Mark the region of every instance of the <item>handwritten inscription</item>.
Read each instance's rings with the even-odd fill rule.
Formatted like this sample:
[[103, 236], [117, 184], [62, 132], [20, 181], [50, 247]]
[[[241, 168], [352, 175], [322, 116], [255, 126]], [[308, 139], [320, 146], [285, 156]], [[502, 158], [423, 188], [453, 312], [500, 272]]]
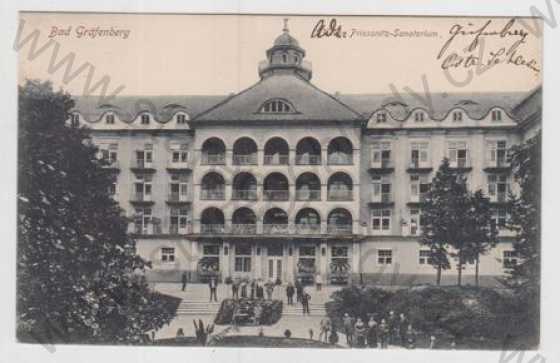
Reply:
[[[449, 29], [449, 37], [444, 43], [437, 56], [437, 60], [442, 60], [441, 68], [445, 70], [456, 68], [467, 68], [483, 66], [490, 67], [502, 64], [509, 64], [526, 68], [538, 73], [540, 72], [539, 63], [534, 58], [528, 57], [522, 52], [523, 45], [527, 44], [529, 33], [521, 27], [515, 27], [515, 19], [510, 19], [504, 26], [493, 29], [493, 20], [486, 21], [482, 26], [476, 27], [470, 22], [467, 25], [455, 24]], [[487, 49], [485, 40], [490, 40], [491, 38], [504, 40], [506, 45], [501, 45], [492, 49]], [[457, 43], [463, 44], [466, 40], [467, 46], [460, 50], [453, 50], [453, 46]]]
[[324, 19], [319, 20], [315, 25], [313, 29], [311, 34], [311, 38], [335, 37], [336, 38], [347, 38], [347, 32], [342, 29], [342, 25], [337, 23], [337, 19], [333, 18], [327, 23]]

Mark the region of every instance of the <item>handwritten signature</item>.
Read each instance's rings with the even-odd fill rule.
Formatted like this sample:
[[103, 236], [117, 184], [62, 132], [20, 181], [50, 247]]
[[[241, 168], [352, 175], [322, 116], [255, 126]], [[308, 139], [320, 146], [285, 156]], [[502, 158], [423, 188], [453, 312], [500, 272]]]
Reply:
[[[482, 26], [475, 28], [470, 22], [468, 25], [454, 24], [449, 31], [450, 36], [445, 42], [441, 48], [436, 58], [438, 60], [442, 59], [441, 68], [445, 70], [452, 68], [467, 68], [481, 66], [491, 67], [500, 64], [510, 64], [525, 67], [530, 69], [537, 73], [540, 72], [539, 64], [535, 58], [527, 58], [522, 52], [522, 45], [526, 44], [529, 33], [522, 28], [514, 28], [515, 23], [515, 19], [511, 19], [502, 27], [491, 31], [492, 20], [488, 20]], [[513, 42], [505, 46], [489, 50], [485, 49], [484, 42], [487, 37], [491, 37], [505, 39], [513, 39]], [[459, 38], [463, 38], [471, 42], [461, 51], [450, 51], [451, 47]], [[474, 52], [478, 49], [478, 53]], [[472, 40], [467, 38], [472, 37]]]

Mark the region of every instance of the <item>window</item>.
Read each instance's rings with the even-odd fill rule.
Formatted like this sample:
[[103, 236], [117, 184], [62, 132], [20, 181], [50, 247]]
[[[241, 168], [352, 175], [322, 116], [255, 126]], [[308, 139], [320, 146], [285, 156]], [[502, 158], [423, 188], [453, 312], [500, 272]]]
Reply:
[[508, 219], [508, 213], [506, 208], [495, 208], [492, 212], [492, 222], [495, 227], [499, 229], [504, 229], [506, 226]]
[[422, 265], [430, 265], [432, 264], [431, 251], [426, 249], [420, 249], [419, 252], [419, 264]]
[[260, 110], [261, 113], [292, 113], [296, 112], [292, 105], [288, 102], [284, 100], [274, 99], [276, 100], [270, 100], [265, 102], [262, 106]]
[[71, 117], [71, 126], [74, 127], [79, 127], [80, 119], [80, 115], [77, 113], [73, 113]]
[[170, 190], [169, 201], [186, 201], [188, 194], [188, 175], [182, 175], [172, 174], [170, 182]]
[[148, 114], [142, 114], [141, 117], [141, 124], [145, 124], [145, 125], [150, 123], [150, 115]]
[[172, 144], [171, 146], [170, 144], [171, 154], [171, 163], [174, 164], [183, 164], [187, 163], [188, 159], [188, 145], [186, 144]]
[[114, 114], [107, 114], [105, 117], [106, 124], [114, 124], [115, 120]]
[[393, 257], [392, 250], [388, 249], [378, 249], [377, 252], [377, 260], [378, 264], [383, 264], [388, 265], [392, 264]]
[[137, 150], [136, 153], [136, 167], [141, 168], [147, 167], [151, 167], [151, 165], [153, 161], [153, 145], [151, 144], [147, 144], [144, 146], [144, 150]]
[[170, 213], [170, 234], [183, 234], [187, 233], [188, 217], [188, 208], [171, 208]]
[[518, 255], [515, 251], [511, 250], [506, 250], [504, 251], [503, 252], [503, 266], [505, 269], [509, 269], [513, 268], [517, 265], [518, 261]]
[[381, 167], [385, 167], [390, 165], [391, 161], [391, 142], [376, 142], [372, 144], [372, 159], [373, 163]]
[[421, 232], [422, 221], [421, 214], [421, 210], [417, 208], [412, 208], [414, 209], [410, 209], [410, 234], [413, 235], [419, 235]]
[[507, 162], [507, 142], [504, 140], [493, 140], [493, 141], [487, 141], [488, 158], [490, 166], [505, 166]]
[[235, 272], [251, 272], [251, 245], [240, 244], [235, 246]]
[[377, 123], [385, 123], [387, 120], [387, 114], [384, 112], [379, 112], [378, 114], [377, 112], [376, 119]]
[[143, 208], [136, 208], [135, 211], [135, 233], [140, 234], [150, 234], [151, 230], [152, 214], [152, 209], [148, 207]]
[[415, 122], [423, 122], [424, 120], [425, 115], [424, 112], [420, 111], [416, 112], [415, 112], [414, 118], [415, 116]]
[[100, 159], [104, 160], [110, 164], [111, 165], [113, 165], [117, 163], [118, 159], [118, 144], [116, 143], [113, 143], [109, 144], [101, 144], [97, 147], [99, 147], [99, 155]]
[[467, 146], [466, 142], [462, 141], [453, 141], [448, 143], [448, 149], [450, 164], [451, 167], [461, 168], [462, 167], [467, 167], [467, 161], [468, 153]]
[[116, 196], [117, 192], [117, 185], [116, 181], [114, 181], [109, 185], [108, 190], [108, 194], [113, 197]]
[[134, 193], [135, 191], [134, 200], [137, 201], [151, 201], [152, 191], [152, 175], [139, 175], [136, 177], [136, 181], [134, 185]]
[[219, 252], [220, 246], [218, 245], [203, 245], [203, 255], [206, 256], [219, 256]]
[[315, 273], [315, 264], [316, 248], [313, 246], [299, 246], [299, 256], [297, 264], [298, 273]]
[[350, 268], [349, 264], [348, 253], [348, 247], [344, 246], [333, 246], [331, 249], [331, 262], [330, 269], [332, 273], [343, 272], [347, 272]]
[[494, 121], [501, 121], [502, 119], [502, 112], [499, 110], [493, 110], [491, 113], [491, 120]]
[[382, 176], [376, 175], [372, 177], [372, 181], [374, 202], [380, 202], [387, 203], [391, 201], [391, 184], [389, 176]]
[[389, 231], [391, 222], [391, 209], [373, 209], [372, 212], [372, 227], [374, 231]]
[[416, 175], [410, 175], [411, 187], [411, 202], [423, 202], [425, 199], [427, 193], [429, 192], [431, 184], [428, 175]]
[[174, 263], [175, 261], [175, 249], [173, 248], [161, 248], [161, 261], [164, 263]]
[[507, 178], [507, 174], [488, 174], [488, 194], [490, 197], [491, 201], [498, 202], [505, 202], [507, 197], [507, 192], [509, 191], [509, 187]]
[[423, 167], [427, 167], [429, 162], [428, 154], [429, 142], [412, 142], [411, 145], [411, 167], [414, 168]]
[[176, 120], [177, 124], [186, 124], [186, 115], [184, 114], [177, 114], [176, 116]]
[[454, 113], [453, 111], [452, 117], [454, 122], [459, 122], [463, 120], [463, 113], [460, 111], [455, 111]]

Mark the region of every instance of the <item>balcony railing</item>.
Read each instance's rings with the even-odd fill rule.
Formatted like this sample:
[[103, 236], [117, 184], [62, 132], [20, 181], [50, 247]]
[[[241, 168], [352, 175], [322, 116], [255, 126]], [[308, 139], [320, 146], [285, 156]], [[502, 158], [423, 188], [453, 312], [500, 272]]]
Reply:
[[169, 160], [167, 166], [168, 169], [186, 169], [190, 168], [189, 162], [184, 161], [186, 162], [175, 161]]
[[464, 158], [461, 158], [450, 162], [450, 167], [453, 168], [468, 168], [470, 167], [470, 163], [468, 159]]
[[152, 196], [151, 194], [147, 194], [134, 192], [131, 195], [131, 199], [129, 199], [133, 202], [152, 202]]
[[105, 161], [105, 163], [104, 168], [113, 169], [120, 169], [118, 160], [112, 160], [112, 161], [108, 159], [104, 159]]
[[237, 200], [256, 200], [257, 198], [257, 191], [255, 190], [237, 189], [233, 189], [232, 192], [232, 199]]
[[233, 164], [236, 165], [256, 165], [257, 163], [257, 154], [249, 154], [245, 155], [235, 154], [237, 155], [233, 155]]
[[328, 155], [328, 164], [331, 165], [349, 165], [353, 164], [353, 155], [351, 154], [345, 154], [339, 153], [341, 154], [334, 154]]
[[420, 194], [412, 195], [411, 196], [410, 201], [414, 203], [423, 203], [426, 201], [427, 193], [418, 193]]
[[288, 165], [289, 163], [289, 156], [287, 155], [265, 155], [264, 158], [264, 164], [267, 165]]
[[173, 202], [186, 202], [190, 201], [190, 196], [189, 194], [177, 193], [169, 193], [168, 197], [168, 201]]
[[352, 225], [350, 224], [328, 224], [327, 226], [327, 230], [329, 234], [351, 234], [352, 232]]
[[289, 225], [287, 224], [263, 224], [263, 233], [268, 234], [284, 233], [285, 234], [289, 232]]
[[149, 223], [144, 225], [140, 224], [134, 224], [133, 231], [134, 234], [143, 235], [147, 235], [160, 234], [161, 232], [161, 226], [158, 224]]
[[296, 200], [301, 201], [316, 201], [321, 200], [321, 192], [320, 188], [315, 190], [311, 189], [312, 190], [296, 190]]
[[409, 164], [409, 168], [412, 169], [422, 169], [431, 168], [431, 164], [427, 161], [421, 161], [418, 159], [412, 159], [410, 163]]
[[296, 155], [296, 164], [299, 165], [320, 165], [321, 163], [321, 155], [319, 154], [314, 155], [312, 154], [305, 154], [301, 155]]
[[232, 224], [231, 229], [231, 233], [234, 234], [242, 235], [251, 234], [256, 234], [257, 230], [256, 224]]
[[284, 201], [289, 199], [289, 190], [264, 190], [264, 198], [265, 200], [274, 201]]
[[371, 162], [371, 168], [378, 169], [387, 169], [392, 168], [394, 167], [392, 161], [389, 159], [382, 159], [380, 160]]
[[132, 162], [132, 168], [141, 169], [152, 169], [154, 168], [154, 164], [153, 161], [148, 162], [148, 161], [136, 159], [135, 158]]
[[172, 234], [187, 234], [189, 233], [189, 229], [187, 226], [181, 227], [179, 225], [175, 224], [171, 224], [169, 227], [169, 233]]
[[390, 203], [393, 201], [392, 194], [393, 193], [380, 193], [378, 194], [374, 194], [372, 198], [372, 202], [377, 203]]
[[319, 224], [296, 224], [296, 232], [299, 234], [319, 234], [321, 231], [321, 225]]
[[492, 168], [508, 168], [510, 167], [510, 163], [508, 162], [506, 158], [498, 158], [497, 160], [491, 161], [488, 162], [487, 167]]
[[200, 225], [201, 231], [201, 233], [210, 234], [221, 234], [225, 233], [225, 225], [223, 224], [202, 224]]
[[201, 200], [224, 200], [225, 198], [225, 191], [223, 190], [203, 190], [205, 189], [201, 190], [201, 197], [200, 195]]
[[500, 192], [490, 196], [490, 200], [493, 202], [501, 203], [505, 203], [507, 200], [507, 193], [503, 192]]
[[203, 165], [225, 165], [225, 154], [206, 154], [202, 153], [201, 164]]
[[328, 200], [337, 201], [349, 201], [353, 200], [353, 194], [352, 190], [328, 190]]

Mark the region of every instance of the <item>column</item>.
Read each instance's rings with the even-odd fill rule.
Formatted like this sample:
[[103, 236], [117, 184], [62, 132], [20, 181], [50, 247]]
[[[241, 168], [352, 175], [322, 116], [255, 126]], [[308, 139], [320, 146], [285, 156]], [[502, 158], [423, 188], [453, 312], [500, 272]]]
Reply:
[[230, 257], [232, 252], [232, 246], [228, 241], [224, 241], [221, 248], [220, 253], [220, 269], [222, 272], [222, 278], [224, 279], [227, 277], [232, 275], [231, 272], [232, 272], [230, 268]]
[[360, 252], [360, 243], [357, 241], [353, 241], [352, 244], [352, 271], [351, 269], [352, 275], [352, 283], [359, 283], [360, 281], [359, 276], [361, 271], [360, 266], [361, 253]]
[[328, 258], [328, 248], [326, 240], [322, 240], [319, 245], [319, 271], [321, 275], [324, 284], [327, 282], [327, 278]]

